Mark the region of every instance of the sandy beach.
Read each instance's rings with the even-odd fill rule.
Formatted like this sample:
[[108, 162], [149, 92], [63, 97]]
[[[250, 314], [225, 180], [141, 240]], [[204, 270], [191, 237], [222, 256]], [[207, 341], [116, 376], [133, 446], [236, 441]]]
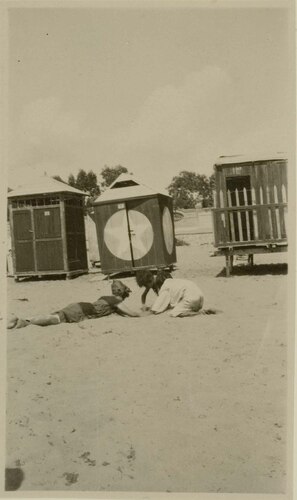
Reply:
[[[125, 318], [115, 315], [74, 324], [63, 324], [44, 328], [31, 325], [25, 328], [7, 332], [7, 374], [6, 467], [19, 472], [19, 490], [206, 492], [261, 493], [284, 493], [286, 484], [287, 386], [287, 353], [288, 331], [287, 321], [288, 279], [286, 272], [286, 254], [260, 255], [255, 258], [255, 271], [249, 271], [246, 262], [235, 261], [234, 275], [227, 279], [224, 274], [224, 258], [209, 256], [213, 250], [211, 234], [182, 236], [187, 245], [177, 247], [178, 261], [174, 276], [193, 280], [205, 293], [205, 306], [221, 309], [221, 315], [172, 318], [166, 313], [145, 318]], [[8, 309], [21, 317], [56, 310], [74, 301], [93, 301], [101, 295], [109, 293], [110, 285], [98, 272], [69, 280], [27, 280], [17, 283], [8, 277]], [[126, 305], [139, 310], [141, 293], [133, 277], [122, 279], [134, 291]], [[151, 290], [147, 299], [148, 305], [152, 304], [155, 295]], [[8, 489], [16, 489], [9, 481]]]

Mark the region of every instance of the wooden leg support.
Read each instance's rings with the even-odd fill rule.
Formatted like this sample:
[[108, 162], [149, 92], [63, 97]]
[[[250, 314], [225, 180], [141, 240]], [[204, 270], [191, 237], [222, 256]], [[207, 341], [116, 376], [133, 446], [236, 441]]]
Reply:
[[233, 261], [233, 256], [231, 255], [226, 255], [226, 276], [229, 277], [230, 277], [232, 271]]
[[248, 257], [248, 264], [251, 266], [255, 265], [254, 264], [254, 256], [253, 254], [249, 254]]

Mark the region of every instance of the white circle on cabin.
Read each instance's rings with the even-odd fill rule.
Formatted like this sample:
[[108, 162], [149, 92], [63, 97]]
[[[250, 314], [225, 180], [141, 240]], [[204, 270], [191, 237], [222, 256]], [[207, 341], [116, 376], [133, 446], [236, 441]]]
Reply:
[[174, 246], [174, 237], [173, 224], [171, 215], [170, 211], [168, 207], [164, 207], [162, 218], [162, 222], [164, 238], [166, 248], [168, 253], [172, 254]]
[[109, 218], [105, 226], [104, 231], [104, 241], [110, 252], [117, 257], [124, 260], [131, 260], [131, 254], [130, 243], [128, 234], [128, 230], [126, 210], [120, 210]]
[[129, 261], [132, 260], [131, 251], [132, 246], [133, 256], [134, 260], [137, 260], [145, 256], [151, 248], [154, 238], [152, 226], [148, 218], [143, 214], [134, 210], [128, 210], [131, 243], [130, 244], [127, 216], [126, 210], [122, 209], [112, 215], [107, 222], [104, 231], [104, 240], [106, 245], [111, 253], [120, 259]]
[[154, 237], [153, 229], [151, 223], [147, 217], [142, 213], [138, 211], [134, 210], [129, 210], [128, 213], [130, 229], [132, 247], [134, 260], [137, 260], [143, 257], [149, 252], [151, 248], [153, 243]]

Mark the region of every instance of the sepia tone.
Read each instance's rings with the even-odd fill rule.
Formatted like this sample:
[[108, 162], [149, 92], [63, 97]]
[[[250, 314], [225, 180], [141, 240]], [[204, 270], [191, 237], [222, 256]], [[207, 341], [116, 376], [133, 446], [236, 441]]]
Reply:
[[[6, 300], [2, 320], [8, 322], [3, 350], [6, 359], [3, 370], [5, 409], [3, 440], [3, 494], [36, 495], [124, 495], [191, 494], [278, 495], [288, 500], [292, 492], [293, 379], [295, 227], [295, 126], [294, 57], [292, 53], [292, 6], [265, 3], [237, 6], [162, 0], [154, 2], [68, 3], [62, 8], [53, 3], [7, 6], [7, 159], [4, 220]], [[150, 313], [158, 290], [135, 277], [136, 271], [166, 269], [166, 278], [191, 281], [202, 290], [204, 301], [200, 314], [184, 317]], [[120, 280], [130, 289], [123, 306], [140, 317], [122, 313], [116, 307], [101, 317], [84, 316], [85, 321], [72, 322], [60, 314], [69, 304], [89, 304], [112, 295], [112, 280]], [[170, 185], [185, 171], [206, 177], [209, 187], [214, 177], [211, 205], [199, 194], [190, 208], [176, 206], [179, 193], [169, 196]], [[67, 183], [80, 169], [97, 174], [99, 194], [93, 195]], [[102, 180], [102, 168], [128, 168], [107, 187]], [[29, 320], [38, 316], [51, 319], [58, 314], [60, 319], [44, 326]]]

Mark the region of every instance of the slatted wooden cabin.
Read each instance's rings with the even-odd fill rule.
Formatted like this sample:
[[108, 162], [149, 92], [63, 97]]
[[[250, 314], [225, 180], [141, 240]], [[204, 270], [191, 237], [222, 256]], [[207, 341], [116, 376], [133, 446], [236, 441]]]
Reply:
[[145, 269], [162, 268], [171, 267], [176, 261], [176, 254], [174, 233], [173, 210], [172, 198], [165, 193], [156, 191], [139, 183], [131, 175], [121, 174], [109, 188], [94, 201], [94, 209], [102, 273], [108, 274]]
[[20, 277], [53, 275], [64, 275], [68, 277], [88, 272], [85, 229], [84, 220], [84, 199], [85, 193], [44, 175], [34, 183], [26, 186], [22, 186], [8, 193], [8, 201], [11, 236], [13, 268], [13, 272], [16, 282]]
[[253, 265], [253, 255], [257, 253], [276, 252], [282, 252], [287, 250], [287, 160], [286, 155], [278, 153], [270, 156], [260, 157], [230, 156], [220, 157], [214, 166], [215, 178], [214, 206], [213, 210], [214, 244], [216, 248], [215, 255], [226, 255], [226, 273], [228, 277], [232, 269], [233, 256], [247, 254], [249, 258], [249, 262]]

